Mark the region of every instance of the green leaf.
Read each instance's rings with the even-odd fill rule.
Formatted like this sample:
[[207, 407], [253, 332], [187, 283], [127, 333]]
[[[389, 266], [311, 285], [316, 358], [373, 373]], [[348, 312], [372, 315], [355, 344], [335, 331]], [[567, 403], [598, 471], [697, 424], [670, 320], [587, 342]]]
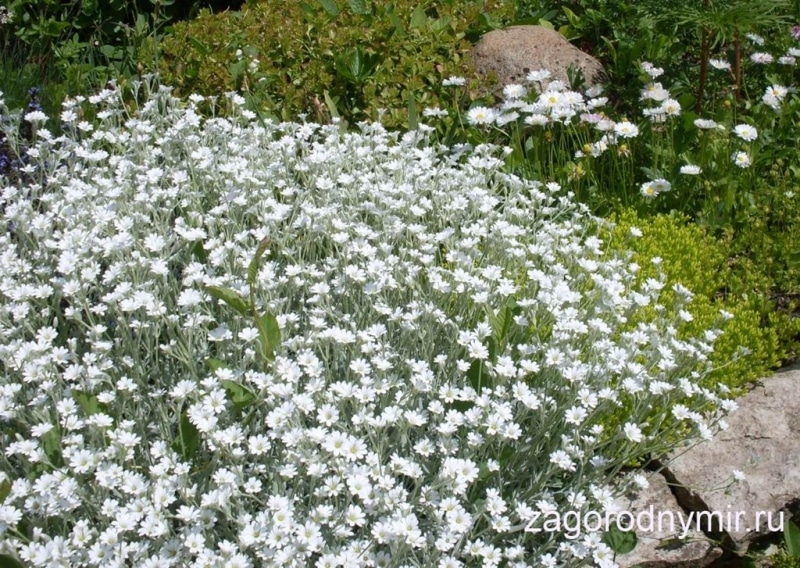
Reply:
[[247, 303], [234, 291], [228, 288], [224, 288], [216, 286], [207, 286], [205, 290], [215, 298], [223, 301], [244, 316], [250, 315], [250, 309]]
[[427, 15], [424, 10], [421, 6], [417, 6], [412, 14], [410, 22], [410, 26], [413, 28], [419, 28], [424, 27], [427, 23], [428, 19]]
[[445, 29], [451, 24], [452, 18], [448, 16], [444, 16], [435, 20], [430, 23], [430, 29], [435, 32], [439, 32]]
[[800, 528], [788, 518], [784, 524], [784, 537], [787, 553], [794, 558], [800, 558]]
[[340, 114], [339, 114], [335, 103], [331, 97], [330, 97], [329, 93], [326, 89], [323, 93], [326, 106], [327, 106], [330, 113], [333, 118], [340, 118]]
[[0, 568], [24, 568], [23, 564], [14, 557], [9, 555], [4, 554], [0, 554]]
[[185, 408], [181, 413], [179, 424], [178, 438], [173, 444], [173, 448], [176, 452], [180, 453], [183, 458], [187, 460], [191, 460], [197, 452], [200, 446], [200, 436], [199, 432], [189, 419], [187, 410]]
[[489, 353], [489, 360], [492, 364], [496, 363], [498, 352], [500, 346], [494, 337], [490, 336], [487, 341], [487, 345]]
[[89, 416], [103, 412], [103, 410], [96, 396], [86, 393], [77, 391], [73, 391], [73, 395], [76, 401], [87, 416]]
[[235, 381], [231, 380], [222, 380], [222, 386], [227, 393], [230, 399], [237, 408], [241, 408], [255, 401], [256, 395], [246, 387]]
[[354, 14], [361, 15], [368, 13], [368, 9], [367, 7], [366, 0], [349, 0], [350, 9]]
[[52, 464], [58, 466], [62, 464], [61, 455], [61, 439], [58, 430], [54, 428], [42, 436], [41, 439], [42, 447], [45, 453], [45, 454]]
[[210, 54], [210, 50], [206, 44], [200, 40], [194, 37], [190, 36], [188, 38], [189, 43], [197, 50], [202, 57], [206, 57]]
[[574, 28], [580, 28], [581, 26], [580, 18], [571, 10], [565, 6], [563, 6], [562, 9], [566, 17], [570, 24]]
[[206, 263], [207, 259], [207, 254], [203, 246], [203, 242], [198, 240], [194, 242], [191, 249], [192, 255], [196, 258], [202, 263]]
[[614, 524], [610, 526], [608, 531], [603, 534], [602, 541], [610, 547], [616, 554], [625, 554], [633, 550], [637, 546], [638, 538], [634, 531], [623, 531]]
[[393, 10], [388, 15], [388, 19], [394, 28], [394, 34], [396, 34], [398, 38], [402, 38], [406, 35], [406, 31], [402, 21]]
[[348, 67], [352, 77], [356, 80], [360, 80], [364, 72], [365, 66], [364, 54], [361, 48], [357, 47], [353, 52], [349, 60]]
[[214, 358], [210, 358], [205, 361], [210, 370], [214, 372], [219, 369], [224, 369], [228, 368], [226, 364], [222, 361]]
[[12, 485], [8, 479], [5, 479], [0, 485], [0, 504], [4, 503], [5, 500], [10, 493]]
[[276, 318], [272, 313], [268, 312], [256, 320], [257, 326], [259, 333], [259, 342], [261, 349], [261, 353], [264, 358], [269, 361], [274, 360], [274, 354], [281, 342], [281, 337], [280, 328]]
[[408, 93], [409, 100], [408, 101], [408, 126], [409, 130], [416, 130], [418, 127], [418, 113], [414, 93], [410, 91]]
[[336, 3], [332, 0], [319, 0], [319, 2], [323, 8], [330, 16], [335, 17], [339, 15], [340, 11]]
[[257, 248], [255, 254], [248, 267], [247, 276], [247, 281], [250, 287], [254, 287], [258, 270], [259, 263], [261, 258], [268, 247], [270, 242], [269, 238], [267, 237], [262, 239]]
[[488, 373], [484, 371], [482, 361], [478, 360], [474, 360], [467, 372], [467, 377], [470, 383], [477, 393], [480, 394], [483, 387], [490, 386], [490, 381]]

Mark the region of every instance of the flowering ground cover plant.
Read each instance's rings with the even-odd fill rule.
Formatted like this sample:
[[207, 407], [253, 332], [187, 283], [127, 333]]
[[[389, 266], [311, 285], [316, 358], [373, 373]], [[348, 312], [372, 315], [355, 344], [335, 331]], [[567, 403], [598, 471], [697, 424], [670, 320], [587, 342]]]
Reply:
[[[61, 135], [50, 133], [40, 112], [25, 114], [34, 141], [15, 150], [27, 157], [19, 176], [2, 178], [3, 233], [0, 237], [0, 413], [1, 467], [0, 551], [32, 566], [583, 566], [614, 566], [613, 553], [596, 532], [570, 538], [533, 520], [543, 511], [610, 511], [615, 494], [646, 481], [642, 475], [620, 476], [624, 467], [662, 453], [678, 436], [709, 435], [721, 412], [734, 406], [724, 391], [705, 382], [717, 329], [690, 338], [681, 335], [692, 293], [676, 284], [663, 306], [664, 274], [641, 281], [628, 253], [609, 249], [601, 239], [603, 224], [558, 185], [526, 181], [501, 171], [505, 152], [492, 145], [450, 148], [431, 143], [429, 127], [401, 135], [367, 122], [348, 134], [335, 125], [260, 122], [234, 94], [217, 103], [197, 96], [182, 104], [165, 88], [144, 83], [126, 98], [117, 88], [64, 104]], [[7, 131], [11, 147], [19, 143], [18, 127]], [[209, 105], [211, 118], [201, 118], [198, 105]], [[96, 122], [80, 119], [90, 108]]]

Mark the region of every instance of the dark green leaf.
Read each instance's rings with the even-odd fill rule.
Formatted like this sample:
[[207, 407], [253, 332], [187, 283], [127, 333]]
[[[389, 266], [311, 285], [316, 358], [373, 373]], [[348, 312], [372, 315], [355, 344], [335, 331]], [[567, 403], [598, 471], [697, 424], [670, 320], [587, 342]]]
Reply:
[[250, 314], [250, 309], [246, 302], [234, 291], [228, 288], [224, 288], [216, 286], [207, 286], [205, 290], [215, 298], [223, 301], [242, 315], [247, 316]]
[[418, 113], [414, 93], [409, 91], [408, 96], [409, 97], [408, 104], [408, 128], [411, 130], [416, 130], [419, 124], [418, 119]]
[[401, 20], [394, 11], [393, 11], [388, 14], [388, 19], [390, 23], [394, 26], [394, 34], [401, 38], [405, 36], [406, 33], [405, 28]]
[[787, 553], [794, 558], [800, 558], [800, 528], [794, 523], [791, 520], [787, 519], [784, 524], [784, 537]]
[[2, 504], [11, 491], [11, 483], [7, 479], [0, 483], [0, 504]]
[[0, 568], [24, 568], [23, 564], [14, 557], [9, 555], [4, 554], [0, 554]]
[[602, 540], [606, 544], [617, 554], [625, 554], [633, 550], [637, 546], [638, 538], [634, 531], [623, 531], [613, 523], [604, 534]]
[[206, 360], [206, 364], [212, 372], [222, 368], [223, 369], [227, 368], [227, 365], [223, 361], [216, 359], [211, 358]]
[[197, 50], [202, 57], [206, 57], [210, 54], [210, 50], [206, 44], [198, 39], [190, 36], [188, 39], [189, 43]]
[[420, 28], [426, 25], [428, 20], [427, 15], [424, 10], [421, 6], [417, 6], [412, 14], [410, 22], [410, 26], [413, 28]]
[[103, 410], [96, 396], [86, 393], [77, 391], [73, 391], [73, 396], [78, 404], [87, 416], [89, 416], [103, 412]]
[[452, 19], [448, 15], [443, 17], [439, 18], [430, 23], [430, 29], [435, 32], [439, 32], [447, 28], [450, 24]]
[[340, 118], [340, 114], [339, 114], [335, 103], [331, 97], [330, 97], [329, 93], [326, 89], [323, 93], [325, 102], [327, 107], [333, 118]]
[[490, 386], [489, 377], [488, 373], [483, 369], [483, 363], [479, 360], [475, 360], [471, 365], [467, 372], [467, 377], [470, 383], [477, 393], [480, 394], [483, 387]]
[[255, 254], [248, 267], [247, 276], [247, 281], [250, 287], [254, 287], [258, 270], [259, 263], [261, 258], [268, 247], [270, 241], [268, 237], [262, 239], [257, 248]]
[[222, 385], [234, 405], [240, 408], [252, 403], [255, 399], [255, 394], [248, 389], [243, 385], [231, 380], [223, 380]]
[[196, 241], [192, 246], [191, 251], [194, 257], [195, 256], [201, 263], [205, 263], [207, 260], [207, 254], [204, 249], [202, 241]]
[[41, 439], [42, 447], [47, 457], [51, 463], [57, 466], [61, 464], [61, 440], [58, 431], [54, 428], [42, 436]]
[[261, 347], [261, 354], [266, 360], [271, 361], [274, 359], [274, 354], [281, 342], [281, 335], [279, 326], [277, 320], [273, 314], [267, 312], [256, 320], [257, 326], [259, 333], [259, 343]]
[[368, 10], [366, 0], [349, 0], [350, 9], [354, 14], [361, 15], [368, 13]]
[[179, 453], [185, 460], [191, 460], [198, 450], [200, 445], [200, 436], [199, 432], [189, 419], [188, 412], [184, 409], [181, 413], [179, 424], [178, 438], [173, 445], [173, 449]]
[[494, 364], [496, 361], [498, 353], [499, 345], [495, 338], [490, 336], [487, 341], [487, 345], [489, 353], [489, 361]]
[[360, 80], [364, 72], [365, 66], [364, 54], [361, 48], [357, 47], [353, 52], [350, 58], [348, 65], [352, 77], [356, 80]]
[[336, 3], [332, 0], [319, 0], [319, 1], [323, 8], [327, 13], [333, 17], [339, 16], [340, 11]]

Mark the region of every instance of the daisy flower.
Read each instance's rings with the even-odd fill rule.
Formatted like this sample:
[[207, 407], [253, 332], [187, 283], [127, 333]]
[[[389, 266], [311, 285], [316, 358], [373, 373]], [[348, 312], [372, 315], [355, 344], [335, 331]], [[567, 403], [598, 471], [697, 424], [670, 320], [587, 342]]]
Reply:
[[736, 152], [732, 155], [732, 159], [736, 166], [742, 168], [748, 168], [751, 164], [751, 158], [746, 152], [740, 151]]
[[469, 110], [467, 117], [468, 122], [472, 125], [490, 125], [497, 119], [497, 111], [491, 108], [481, 106], [475, 107]]
[[745, 124], [739, 124], [734, 128], [734, 132], [737, 136], [743, 140], [750, 142], [756, 140], [758, 136], [757, 130], [753, 127], [749, 125]]
[[698, 175], [702, 173], [702, 169], [698, 166], [689, 164], [680, 167], [680, 173], [686, 175]]

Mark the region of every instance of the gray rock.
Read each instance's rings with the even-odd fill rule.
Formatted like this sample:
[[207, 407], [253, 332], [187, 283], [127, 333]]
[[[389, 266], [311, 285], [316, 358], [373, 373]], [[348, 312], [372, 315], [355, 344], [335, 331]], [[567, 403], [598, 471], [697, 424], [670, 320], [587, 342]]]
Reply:
[[581, 70], [587, 87], [603, 82], [606, 73], [599, 61], [575, 47], [556, 31], [540, 26], [513, 26], [506, 29], [492, 31], [484, 35], [471, 50], [471, 56], [479, 73], [484, 76], [494, 73], [501, 85], [525, 83], [528, 72], [546, 69], [551, 72], [550, 80], [560, 80], [569, 85], [567, 70], [571, 65]]
[[[713, 440], [698, 445], [668, 462], [669, 472], [682, 487], [682, 505], [718, 513], [721, 526], [712, 527], [733, 541], [729, 544], [739, 552], [746, 550], [750, 542], [760, 536], [776, 530], [781, 522], [780, 512], [789, 519], [788, 510], [795, 507], [800, 496], [800, 367], [795, 367], [764, 380], [762, 384], [737, 401], [739, 408], [728, 417], [729, 428], [716, 435]], [[732, 485], [732, 473], [735, 469], [744, 472], [746, 479]]]
[[664, 477], [658, 473], [649, 476], [650, 486], [632, 500], [618, 500], [617, 504], [621, 511], [630, 512], [637, 521], [637, 544], [633, 551], [616, 557], [615, 561], [622, 568], [704, 568], [721, 556], [722, 551], [694, 527], [689, 530], [684, 529], [681, 520], [687, 516], [674, 497]]

